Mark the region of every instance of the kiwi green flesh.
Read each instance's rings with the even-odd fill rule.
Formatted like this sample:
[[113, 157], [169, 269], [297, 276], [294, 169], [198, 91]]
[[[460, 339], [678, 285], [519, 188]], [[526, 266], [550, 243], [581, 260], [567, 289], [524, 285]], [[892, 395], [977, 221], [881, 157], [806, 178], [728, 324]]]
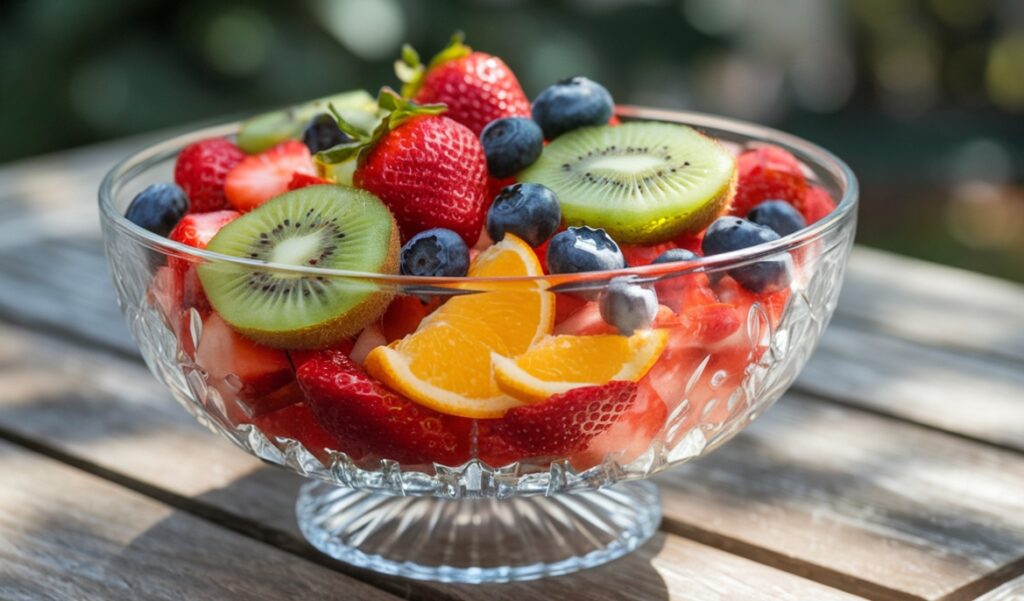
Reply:
[[585, 225], [604, 228], [619, 243], [655, 243], [669, 240], [681, 234], [698, 232], [711, 223], [731, 201], [736, 175], [735, 157], [716, 141], [687, 126], [657, 122], [634, 122], [615, 126], [601, 126], [581, 128], [559, 136], [546, 147], [538, 161], [518, 175], [519, 181], [539, 183], [551, 188], [558, 196], [565, 226]]
[[[265, 203], [222, 228], [207, 245], [208, 251], [270, 263], [384, 274], [397, 273], [399, 234], [394, 219], [382, 202], [368, 192], [337, 185], [317, 185], [289, 192]], [[323, 348], [353, 335], [382, 314], [393, 295], [379, 285], [366, 279], [295, 274], [280, 270], [247, 266], [222, 261], [204, 263], [197, 268], [203, 287], [215, 310], [235, 329], [262, 343], [281, 348]]]
[[262, 114], [251, 118], [243, 123], [237, 138], [237, 144], [245, 152], [251, 154], [262, 152], [285, 140], [300, 138], [309, 121], [318, 114], [330, 112], [329, 108], [332, 104], [345, 120], [354, 125], [369, 132], [375, 128], [379, 120], [377, 116], [378, 108], [376, 101], [369, 93], [363, 90], [354, 90], [322, 98], [292, 107]]

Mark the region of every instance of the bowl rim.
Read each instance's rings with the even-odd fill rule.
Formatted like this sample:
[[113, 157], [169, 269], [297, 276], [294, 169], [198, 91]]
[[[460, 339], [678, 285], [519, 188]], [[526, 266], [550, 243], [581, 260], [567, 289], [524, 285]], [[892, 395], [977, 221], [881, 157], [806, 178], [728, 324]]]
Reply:
[[98, 191], [101, 219], [118, 233], [154, 251], [192, 261], [230, 263], [261, 271], [364, 280], [387, 284], [467, 289], [484, 284], [502, 284], [543, 283], [544, 287], [605, 282], [610, 278], [625, 276], [655, 277], [674, 276], [700, 271], [719, 271], [747, 264], [769, 256], [785, 253], [814, 242], [855, 219], [859, 193], [858, 179], [848, 165], [828, 150], [803, 138], [769, 127], [741, 120], [698, 112], [669, 110], [629, 105], [616, 105], [616, 115], [630, 119], [653, 120], [726, 131], [747, 138], [753, 142], [779, 145], [792, 152], [804, 163], [816, 165], [835, 178], [844, 191], [842, 197], [834, 210], [827, 216], [805, 228], [775, 240], [735, 251], [697, 258], [689, 261], [630, 267], [619, 270], [533, 276], [469, 277], [436, 277], [373, 273], [274, 263], [216, 253], [179, 243], [144, 229], [128, 220], [114, 208], [114, 198], [120, 184], [144, 172], [155, 164], [176, 155], [185, 145], [205, 138], [231, 136], [238, 131], [241, 121], [234, 121], [193, 130], [159, 141], [129, 155], [113, 166], [104, 176]]

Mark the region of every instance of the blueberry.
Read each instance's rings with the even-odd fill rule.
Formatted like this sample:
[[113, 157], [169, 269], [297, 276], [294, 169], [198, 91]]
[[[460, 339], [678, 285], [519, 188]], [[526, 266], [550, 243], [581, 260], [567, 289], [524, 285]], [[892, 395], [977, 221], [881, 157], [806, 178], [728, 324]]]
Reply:
[[404, 275], [446, 277], [460, 277], [467, 275], [469, 263], [469, 255], [467, 246], [461, 237], [451, 229], [435, 228], [416, 234], [403, 245], [400, 252], [400, 272]]
[[[742, 249], [777, 240], [781, 237], [770, 228], [736, 217], [721, 217], [706, 230], [702, 245], [705, 256], [713, 255]], [[731, 269], [727, 272], [743, 287], [755, 293], [772, 292], [782, 289], [789, 285], [790, 278], [789, 267], [791, 261], [787, 252], [781, 255]]]
[[651, 264], [660, 264], [678, 262], [683, 262], [695, 260], [699, 258], [695, 253], [685, 249], [671, 249], [664, 252], [652, 261]]
[[167, 236], [182, 217], [188, 212], [190, 204], [185, 192], [178, 185], [170, 183], [160, 183], [150, 185], [133, 198], [126, 211], [125, 217], [130, 221], [141, 227], [161, 236]]
[[756, 224], [768, 227], [773, 230], [781, 236], [785, 236], [806, 227], [806, 221], [799, 211], [788, 202], [781, 200], [768, 200], [757, 205], [747, 213], [747, 219]]
[[613, 114], [614, 104], [612, 97], [606, 88], [587, 78], [578, 76], [565, 79], [545, 89], [537, 96], [532, 105], [532, 116], [543, 131], [545, 138], [551, 140], [568, 131], [585, 126], [606, 124]]
[[340, 129], [336, 120], [330, 114], [322, 113], [312, 118], [303, 132], [303, 142], [309, 149], [311, 153], [316, 153], [352, 140]]
[[490, 176], [497, 178], [506, 178], [533, 164], [541, 155], [543, 148], [543, 133], [538, 125], [531, 119], [520, 117], [508, 117], [492, 121], [481, 132], [481, 141], [486, 157]]
[[551, 238], [547, 251], [546, 260], [550, 273], [571, 273], [601, 271], [621, 269], [625, 267], [625, 259], [617, 243], [602, 229], [595, 229], [586, 226], [570, 227]]
[[487, 214], [486, 229], [491, 239], [496, 242], [502, 240], [507, 232], [524, 240], [531, 246], [538, 246], [551, 237], [561, 222], [561, 213], [557, 198], [554, 192], [545, 186], [533, 183], [519, 183], [503, 188], [495, 198]]
[[649, 287], [638, 284], [633, 276], [614, 277], [610, 282], [601, 297], [599, 305], [600, 313], [605, 322], [617, 328], [620, 334], [630, 337], [636, 330], [647, 329], [652, 324], [658, 311], [658, 300], [655, 291]]

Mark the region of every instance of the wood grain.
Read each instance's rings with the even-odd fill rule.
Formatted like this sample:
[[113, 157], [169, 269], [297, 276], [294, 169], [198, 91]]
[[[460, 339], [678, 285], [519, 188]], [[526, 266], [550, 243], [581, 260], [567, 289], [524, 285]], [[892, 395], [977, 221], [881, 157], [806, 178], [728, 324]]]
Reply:
[[209, 600], [309, 598], [353, 598], [377, 601], [397, 598], [343, 575], [173, 509], [117, 485], [0, 441], [0, 547], [0, 598], [11, 601], [34, 601], [79, 599], [132, 600]]
[[[745, 433], [706, 459], [661, 476], [667, 530], [872, 598], [938, 598], [1024, 555], [1024, 499], [1017, 492], [1024, 489], [1024, 457], [856, 411], [793, 397], [774, 408]], [[26, 437], [147, 486], [196, 501], [245, 522], [259, 524], [297, 540], [290, 510], [298, 479], [265, 467], [193, 425], [183, 411], [164, 397], [157, 384], [133, 362], [83, 353], [74, 347], [8, 328], [0, 328], [0, 390], [6, 391], [0, 405], [0, 430]], [[44, 357], [58, 357], [61, 377], [54, 376]]]
[[0, 325], [0, 436], [28, 441], [45, 452], [232, 529], [275, 544], [300, 557], [327, 562], [334, 568], [406, 597], [520, 601], [524, 598], [577, 599], [581, 590], [594, 590], [592, 598], [612, 600], [727, 599], [737, 590], [747, 599], [849, 599], [854, 597], [803, 578], [672, 535], [661, 535], [635, 554], [601, 568], [550, 580], [489, 587], [457, 586], [410, 582], [367, 573], [324, 559], [303, 540], [294, 522], [293, 504], [301, 479], [280, 469], [268, 467], [197, 426], [134, 361], [80, 351], [77, 347]]
[[977, 601], [1019, 601], [1024, 600], [1024, 575], [1009, 582], [1007, 582], [995, 589], [977, 598]]
[[1024, 287], [1018, 284], [975, 273], [917, 260], [863, 247], [855, 247], [847, 272], [842, 301], [837, 310], [837, 319], [858, 323], [861, 328], [873, 332], [899, 335], [906, 338], [959, 351], [1024, 361]]
[[[663, 486], [667, 529], [797, 571], [825, 569], [827, 582], [872, 596], [940, 598], [1024, 556], [1024, 456], [875, 416], [790, 396], [714, 455], [655, 479]], [[871, 583], [882, 585], [888, 590], [872, 590]]]
[[796, 383], [797, 390], [822, 396], [952, 432], [1024, 451], [1024, 364], [999, 357], [987, 357], [939, 347], [929, 347], [900, 338], [865, 332], [838, 320], [830, 326]]

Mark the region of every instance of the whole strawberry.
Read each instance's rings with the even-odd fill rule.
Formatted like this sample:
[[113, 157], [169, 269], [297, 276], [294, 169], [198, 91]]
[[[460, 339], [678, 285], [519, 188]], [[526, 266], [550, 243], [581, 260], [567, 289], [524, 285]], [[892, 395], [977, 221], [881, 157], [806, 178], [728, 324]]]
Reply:
[[228, 173], [245, 158], [246, 154], [226, 138], [209, 138], [186, 146], [178, 156], [174, 172], [174, 180], [185, 192], [191, 203], [190, 212], [200, 213], [230, 208], [224, 190], [224, 184]]
[[445, 103], [448, 107], [448, 117], [468, 127], [477, 137], [486, 125], [495, 119], [514, 116], [530, 117], [530, 103], [517, 79], [506, 63], [496, 56], [474, 51], [463, 43], [462, 33], [456, 33], [447, 48], [433, 58], [427, 67], [422, 64], [417, 53], [409, 45], [403, 48], [402, 60], [396, 61], [396, 73], [405, 84], [402, 90], [403, 96], [419, 103]]
[[373, 133], [360, 140], [319, 153], [316, 160], [329, 165], [356, 159], [353, 184], [374, 194], [386, 204], [395, 217], [405, 241], [421, 231], [433, 228], [447, 228], [459, 234], [470, 248], [477, 242], [487, 210], [488, 176], [485, 154], [479, 140], [468, 128], [440, 114], [446, 109], [441, 105], [419, 105], [402, 99], [386, 88], [380, 93], [379, 104], [388, 114]]
[[735, 195], [730, 208], [730, 215], [745, 216], [755, 206], [766, 200], [785, 200], [799, 207], [807, 188], [806, 179], [796, 158], [785, 149], [775, 146], [761, 146], [741, 153], [737, 161], [738, 178]]

